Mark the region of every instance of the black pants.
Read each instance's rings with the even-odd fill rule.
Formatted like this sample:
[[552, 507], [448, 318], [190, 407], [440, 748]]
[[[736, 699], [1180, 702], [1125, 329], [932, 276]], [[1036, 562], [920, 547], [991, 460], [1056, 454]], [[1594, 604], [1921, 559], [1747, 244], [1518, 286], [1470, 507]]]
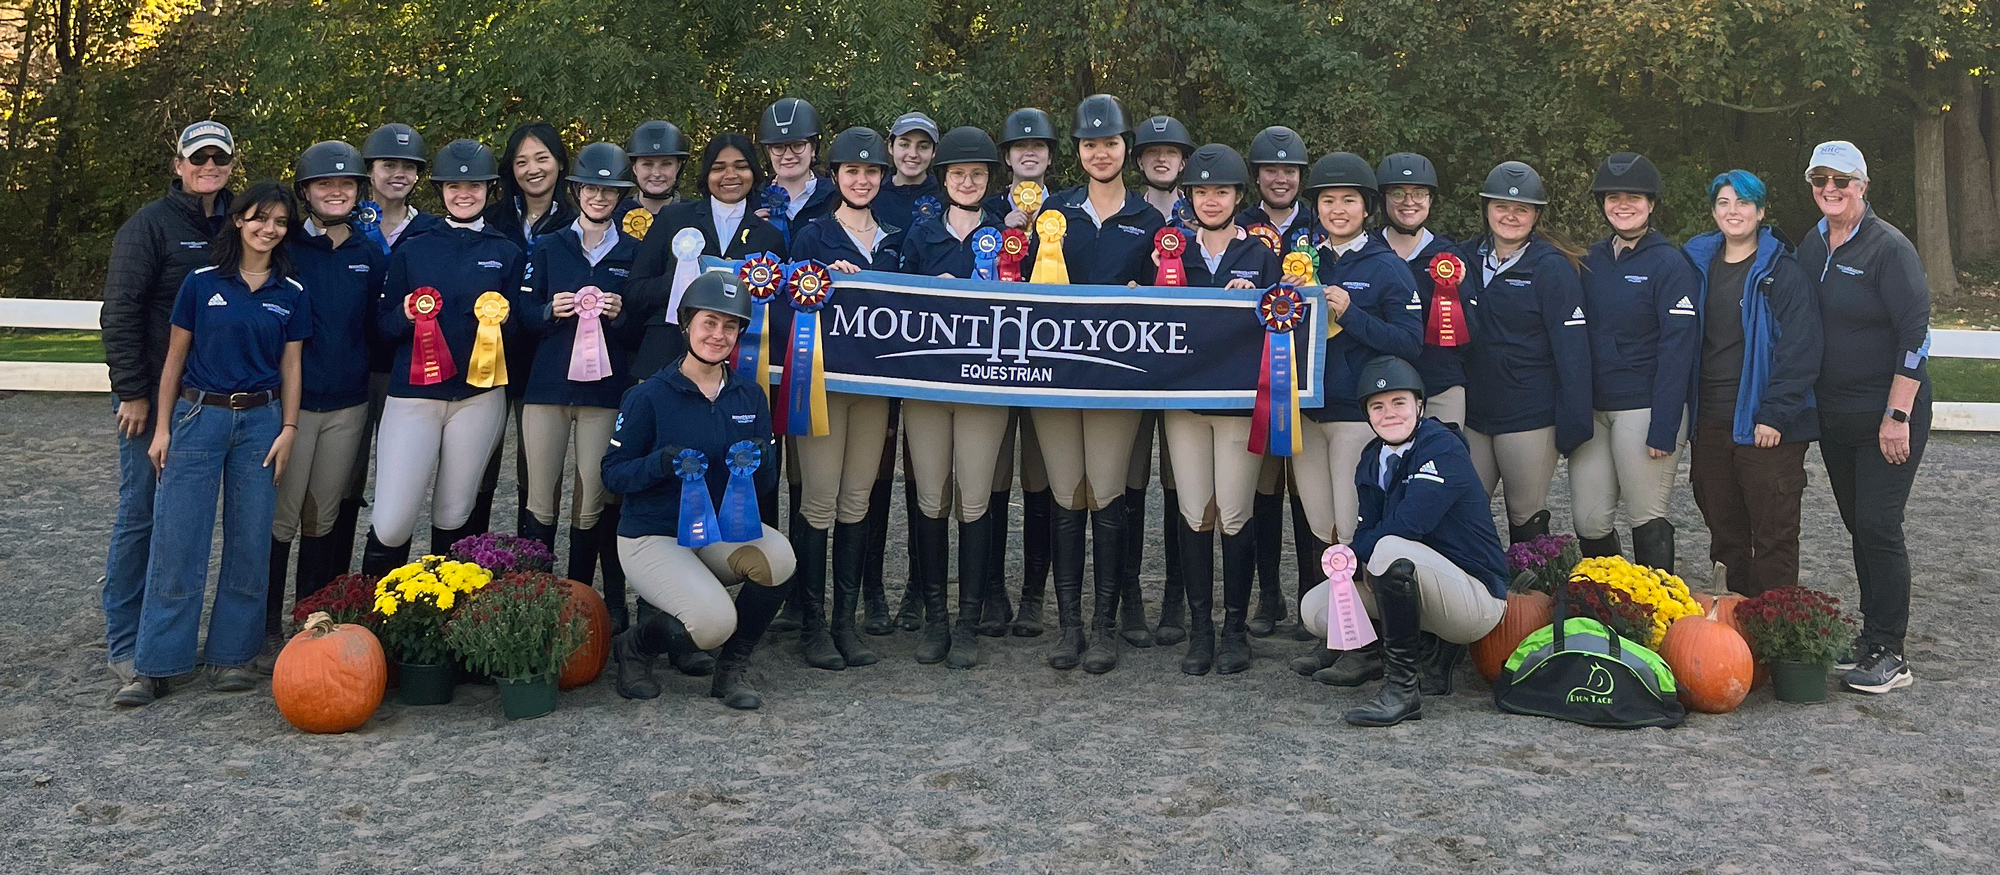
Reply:
[[1697, 422], [1691, 448], [1690, 485], [1711, 535], [1711, 559], [1727, 567], [1727, 584], [1730, 591], [1753, 597], [1770, 589], [1798, 584], [1802, 499], [1807, 483], [1804, 464], [1809, 442], [1797, 441], [1766, 448], [1736, 445], [1730, 420], [1704, 417]]
[[1843, 521], [1850, 534], [1863, 614], [1862, 642], [1867, 645], [1881, 645], [1902, 654], [1908, 623], [1911, 581], [1904, 531], [1905, 508], [1931, 428], [1932, 406], [1929, 397], [1919, 397], [1910, 417], [1910, 458], [1902, 465], [1890, 465], [1881, 454], [1878, 441], [1881, 413], [1821, 413], [1821, 449], [1830, 484]]

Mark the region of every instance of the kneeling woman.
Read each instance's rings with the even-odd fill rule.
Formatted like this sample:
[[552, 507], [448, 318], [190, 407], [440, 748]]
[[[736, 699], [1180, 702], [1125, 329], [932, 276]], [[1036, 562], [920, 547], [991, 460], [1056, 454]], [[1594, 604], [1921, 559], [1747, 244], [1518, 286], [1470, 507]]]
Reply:
[[[1400, 358], [1381, 356], [1370, 361], [1359, 374], [1357, 394], [1377, 438], [1366, 446], [1353, 476], [1359, 497], [1360, 522], [1351, 545], [1365, 572], [1361, 601], [1382, 621], [1384, 684], [1373, 702], [1345, 713], [1346, 722], [1358, 726], [1386, 726], [1421, 717], [1421, 695], [1449, 695], [1451, 667], [1459, 647], [1485, 636], [1504, 616], [1506, 588], [1505, 559], [1489, 510], [1489, 501], [1465, 444], [1450, 426], [1424, 417], [1422, 382], [1414, 367]], [[1328, 584], [1322, 584], [1304, 597], [1302, 608], [1308, 629], [1324, 638], [1329, 620]]]
[[[768, 495], [775, 487], [776, 467], [768, 401], [756, 384], [741, 380], [727, 364], [752, 311], [749, 294], [718, 272], [707, 272], [691, 283], [684, 294], [677, 321], [686, 335], [686, 354], [626, 393], [601, 471], [605, 487], [626, 497], [616, 544], [631, 586], [647, 602], [660, 609], [620, 634], [614, 643], [618, 693], [627, 698], [654, 698], [661, 693], [651, 663], [662, 652], [684, 659], [701, 650], [722, 647], [710, 694], [734, 709], [757, 709], [763, 700], [744, 678], [751, 653], [785, 599], [796, 561], [789, 544], [777, 530], [759, 522], [759, 537], [747, 542], [715, 542], [693, 549], [678, 542], [684, 478], [676, 468], [697, 454], [707, 464], [703, 476], [711, 503], [720, 509], [731, 475], [727, 462], [732, 446], [748, 440], [758, 449], [760, 461], [753, 474], [757, 495]], [[733, 604], [724, 587], [739, 583], [743, 585]]]

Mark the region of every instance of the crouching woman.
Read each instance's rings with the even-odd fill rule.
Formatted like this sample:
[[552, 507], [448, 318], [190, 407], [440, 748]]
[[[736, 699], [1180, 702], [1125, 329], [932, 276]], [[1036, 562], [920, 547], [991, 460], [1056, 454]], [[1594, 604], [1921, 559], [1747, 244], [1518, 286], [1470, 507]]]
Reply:
[[[720, 273], [709, 271], [690, 284], [681, 301], [679, 325], [685, 336], [685, 354], [626, 393], [601, 470], [605, 486], [626, 500], [617, 533], [617, 549], [631, 587], [661, 612], [631, 626], [614, 643], [618, 692], [626, 698], [654, 698], [661, 692], [651, 664], [663, 652], [682, 660], [696, 651], [722, 647], [710, 695], [737, 709], [756, 709], [763, 700], [745, 679], [749, 656], [786, 598], [796, 559], [784, 536], [749, 513], [760, 534], [747, 542], [714, 541], [694, 548], [681, 544], [684, 472], [705, 484], [713, 510], [720, 512], [731, 477], [731, 448], [741, 442], [753, 443], [761, 462], [753, 469], [754, 494], [771, 494], [776, 475], [768, 401], [758, 386], [739, 377], [727, 363], [751, 314], [749, 292]], [[732, 603], [724, 587], [740, 583], [743, 587]]]
[[[1452, 668], [1464, 645], [1483, 637], [1503, 618], [1507, 585], [1505, 559], [1489, 509], [1489, 499], [1472, 464], [1466, 444], [1450, 426], [1424, 417], [1422, 381], [1411, 364], [1389, 355], [1373, 358], [1359, 373], [1357, 396], [1377, 437], [1364, 450], [1355, 474], [1361, 518], [1351, 547], [1361, 564], [1361, 603], [1380, 620], [1384, 685], [1373, 701], [1344, 715], [1355, 726], [1389, 726], [1421, 717], [1421, 695], [1449, 695]], [[1320, 637], [1327, 634], [1329, 607], [1327, 583], [1306, 594], [1300, 608], [1308, 628]]]

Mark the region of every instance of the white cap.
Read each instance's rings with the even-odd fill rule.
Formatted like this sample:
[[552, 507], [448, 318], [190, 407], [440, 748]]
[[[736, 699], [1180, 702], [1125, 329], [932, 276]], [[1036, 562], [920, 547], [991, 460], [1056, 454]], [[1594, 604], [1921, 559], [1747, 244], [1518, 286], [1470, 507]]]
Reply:
[[1808, 171], [1816, 167], [1824, 167], [1837, 172], [1849, 174], [1864, 181], [1868, 180], [1867, 164], [1862, 152], [1852, 142], [1836, 140], [1822, 143], [1815, 147], [1808, 165]]
[[181, 133], [178, 142], [178, 154], [183, 158], [190, 157], [201, 148], [211, 146], [217, 147], [225, 153], [233, 155], [234, 147], [233, 136], [228, 128], [220, 123], [212, 120], [204, 120], [187, 126]]

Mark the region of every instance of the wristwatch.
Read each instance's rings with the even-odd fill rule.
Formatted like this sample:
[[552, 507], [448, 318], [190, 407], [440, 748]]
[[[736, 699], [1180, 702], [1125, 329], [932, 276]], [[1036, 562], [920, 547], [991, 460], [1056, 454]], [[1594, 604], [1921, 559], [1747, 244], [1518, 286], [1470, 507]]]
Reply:
[[1909, 420], [1909, 412], [1891, 406], [1886, 409], [1886, 416], [1895, 421], [1901, 423], [1907, 423]]

